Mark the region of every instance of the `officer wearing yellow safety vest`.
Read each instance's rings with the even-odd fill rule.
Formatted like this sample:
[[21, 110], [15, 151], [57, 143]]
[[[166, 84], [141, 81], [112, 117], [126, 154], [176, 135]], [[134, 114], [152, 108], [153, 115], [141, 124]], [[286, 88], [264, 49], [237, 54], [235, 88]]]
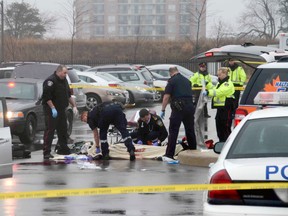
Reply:
[[[204, 81], [206, 86], [206, 90], [207, 88], [208, 90], [214, 87], [212, 83], [212, 79], [208, 72], [207, 71], [207, 66], [205, 62], [201, 62], [200, 64], [199, 62], [199, 71], [193, 74], [195, 75], [191, 76], [190, 81], [192, 85], [192, 87], [202, 87], [202, 82]], [[201, 88], [197, 89], [193, 89], [194, 102], [196, 106], [197, 104], [199, 99], [199, 95], [201, 91]], [[209, 116], [207, 107], [207, 103], [205, 103], [204, 108], [204, 116], [205, 118], [209, 118], [212, 116]]]
[[[246, 82], [246, 78], [247, 78], [245, 70], [239, 65], [237, 64], [233, 58], [230, 58], [228, 64], [228, 68], [229, 66], [230, 70], [228, 74], [230, 78], [230, 79], [234, 85], [234, 87], [243, 87], [244, 83]], [[234, 95], [235, 99], [234, 103], [234, 107], [233, 116], [235, 111], [238, 107], [240, 95], [241, 90], [237, 89], [236, 88]]]
[[231, 132], [232, 118], [233, 107], [234, 101], [234, 96], [235, 88], [228, 75], [229, 71], [229, 68], [225, 67], [220, 67], [217, 72], [218, 78], [218, 83], [216, 87], [212, 89], [204, 91], [202, 95], [212, 97], [212, 109], [217, 109], [216, 118], [215, 116], [217, 135], [218, 137], [220, 142], [225, 142], [229, 136]]

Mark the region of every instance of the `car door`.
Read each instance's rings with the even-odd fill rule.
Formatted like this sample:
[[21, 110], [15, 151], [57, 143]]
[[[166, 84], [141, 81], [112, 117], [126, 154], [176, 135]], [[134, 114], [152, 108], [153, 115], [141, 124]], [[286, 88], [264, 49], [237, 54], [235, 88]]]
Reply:
[[0, 178], [7, 178], [12, 177], [13, 172], [12, 171], [12, 139], [9, 127], [6, 127], [7, 123], [7, 121], [5, 117], [5, 113], [7, 112], [6, 102], [4, 98], [0, 98]]

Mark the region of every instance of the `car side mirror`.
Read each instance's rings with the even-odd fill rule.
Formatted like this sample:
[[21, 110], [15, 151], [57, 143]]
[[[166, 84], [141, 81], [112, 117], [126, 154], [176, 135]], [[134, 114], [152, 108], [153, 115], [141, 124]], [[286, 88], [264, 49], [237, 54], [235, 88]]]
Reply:
[[226, 142], [216, 142], [214, 146], [213, 151], [218, 154], [220, 154], [225, 143]]

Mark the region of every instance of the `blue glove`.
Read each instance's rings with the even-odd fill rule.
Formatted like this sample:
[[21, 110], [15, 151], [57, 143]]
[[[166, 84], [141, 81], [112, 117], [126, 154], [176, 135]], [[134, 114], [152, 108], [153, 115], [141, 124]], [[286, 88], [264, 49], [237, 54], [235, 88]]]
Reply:
[[207, 91], [203, 91], [202, 94], [203, 96], [207, 96], [208, 94], [208, 92]]
[[96, 147], [96, 154], [100, 154], [101, 152], [100, 147]]
[[160, 116], [163, 120], [165, 117], [165, 111], [161, 111]]
[[158, 141], [155, 141], [151, 144], [154, 146], [158, 146]]
[[143, 141], [142, 140], [138, 140], [137, 144], [143, 144]]
[[52, 117], [55, 118], [57, 117], [58, 113], [56, 109], [54, 108], [52, 108]]

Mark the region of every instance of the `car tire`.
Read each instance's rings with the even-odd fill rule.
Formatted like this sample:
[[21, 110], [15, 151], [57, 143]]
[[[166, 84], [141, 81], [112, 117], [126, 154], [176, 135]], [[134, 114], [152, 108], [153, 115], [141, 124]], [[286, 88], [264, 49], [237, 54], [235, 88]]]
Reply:
[[102, 102], [100, 97], [96, 94], [87, 94], [86, 97], [87, 95], [86, 104], [86, 109], [88, 110], [92, 110], [94, 107]]
[[134, 94], [133, 96], [132, 92], [128, 91], [129, 95], [129, 104], [134, 104], [135, 103]]
[[[161, 102], [162, 101], [163, 93], [160, 91], [156, 90], [155, 93], [155, 100], [153, 101], [157, 102]], [[160, 87], [156, 87], [154, 88], [158, 88]]]
[[28, 115], [25, 124], [25, 128], [22, 134], [19, 135], [19, 140], [24, 144], [29, 144], [33, 143], [36, 134], [37, 122], [36, 118], [32, 115]]
[[68, 110], [67, 112], [66, 110], [67, 124], [67, 133], [68, 137], [72, 134], [73, 124], [73, 114], [72, 112]]

